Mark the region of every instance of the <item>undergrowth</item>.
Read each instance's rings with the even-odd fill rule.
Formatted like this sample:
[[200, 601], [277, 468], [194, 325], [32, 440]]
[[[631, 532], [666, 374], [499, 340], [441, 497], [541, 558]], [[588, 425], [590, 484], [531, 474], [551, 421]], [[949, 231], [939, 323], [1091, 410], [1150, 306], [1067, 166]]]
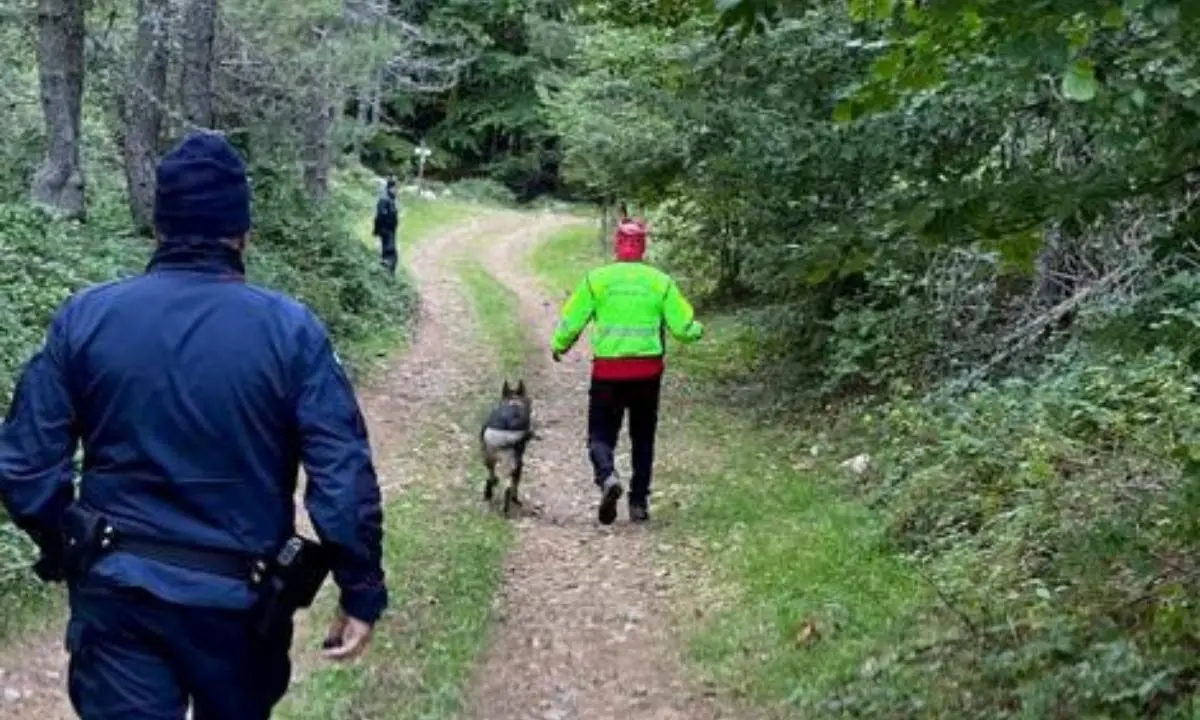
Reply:
[[[899, 388], [891, 397], [793, 419], [784, 433], [765, 427], [735, 437], [717, 471], [700, 469], [686, 480], [725, 512], [713, 523], [703, 502], [681, 524], [704, 537], [763, 533], [794, 554], [767, 564], [763, 548], [747, 543], [709, 554], [710, 561], [733, 572], [739, 591], [749, 595], [700, 635], [700, 661], [768, 705], [785, 701], [798, 716], [896, 718], [956, 717], [1069, 718], [1192, 717], [1200, 659], [1197, 480], [1185, 471], [1195, 450], [1197, 376], [1167, 348], [1129, 357], [1092, 347], [1062, 354], [1035, 374], [982, 385], [966, 396], [936, 401]], [[884, 608], [909, 629], [902, 634], [882, 630], [848, 641], [834, 618], [835, 635], [820, 642], [838, 645], [844, 661], [813, 673], [806, 663], [822, 654], [785, 632], [763, 645], [761, 614], [797, 617], [796, 602], [818, 619], [822, 608], [807, 602], [819, 581], [805, 571], [813, 541], [839, 519], [845, 498], [865, 508], [857, 515], [877, 544], [921, 580], [919, 602]], [[708, 339], [717, 348], [687, 348], [677, 365], [686, 372], [691, 399], [714, 393], [714, 371], [728, 379], [730, 368], [712, 360], [723, 354], [736, 359], [738, 325], [730, 323], [728, 336]], [[859, 616], [880, 612], [880, 598], [849, 586], [837, 599]], [[876, 575], [870, 553], [824, 549], [860, 575]], [[733, 417], [713, 422], [734, 428], [755, 410], [725, 401]], [[811, 515], [806, 502], [813, 495], [826, 498], [826, 512]], [[860, 475], [842, 464], [857, 455], [866, 463]], [[753, 661], [736, 649], [748, 645], [762, 653]], [[775, 524], [776, 511], [794, 524]], [[774, 438], [765, 449], [754, 438]], [[771, 463], [799, 469], [777, 472]]]

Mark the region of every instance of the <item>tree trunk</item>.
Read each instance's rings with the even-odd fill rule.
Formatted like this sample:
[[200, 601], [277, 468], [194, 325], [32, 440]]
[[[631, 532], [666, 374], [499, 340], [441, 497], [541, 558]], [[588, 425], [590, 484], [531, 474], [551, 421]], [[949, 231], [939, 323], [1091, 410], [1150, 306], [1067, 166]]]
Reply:
[[323, 199], [328, 195], [329, 179], [333, 158], [333, 136], [337, 111], [341, 105], [331, 93], [317, 99], [307, 127], [306, 155], [303, 174], [304, 186], [308, 194], [315, 199]]
[[341, 106], [331, 75], [331, 68], [324, 68], [313, 95], [313, 101], [307, 106], [312, 108], [303, 124], [304, 131], [303, 181], [305, 189], [309, 196], [315, 199], [324, 199], [327, 195], [329, 187], [329, 176], [333, 160], [333, 137], [338, 112]]
[[218, 6], [218, 0], [186, 0], [182, 13], [183, 17], [180, 26], [182, 33], [181, 44], [182, 50], [179, 92], [184, 119], [191, 124], [206, 128], [213, 128], [213, 68]]
[[343, 106], [335, 76], [335, 65], [325, 28], [315, 30], [316, 41], [322, 44], [325, 58], [312, 83], [311, 101], [306, 107], [310, 109], [302, 123], [303, 131], [303, 184], [308, 195], [316, 200], [324, 199], [328, 195], [330, 173], [334, 156], [334, 135], [337, 119]]
[[384, 89], [384, 71], [380, 70], [375, 73], [375, 78], [372, 97], [372, 103], [371, 120], [369, 128], [371, 137], [375, 134], [381, 122], [381, 118]]
[[612, 221], [612, 199], [605, 195], [600, 201], [600, 225], [597, 240], [601, 253], [606, 252], [609, 246], [608, 239], [613, 229]]
[[34, 202], [66, 217], [81, 219], [86, 216], [85, 183], [81, 154], [82, 132], [82, 98], [84, 78], [85, 13], [83, 0], [38, 0], [38, 54], [40, 93], [47, 138], [45, 156], [32, 181], [31, 194]]
[[144, 233], [152, 230], [155, 183], [155, 168], [162, 136], [163, 108], [167, 85], [169, 8], [169, 0], [137, 0], [137, 28], [135, 49], [121, 106], [124, 162], [131, 214], [137, 230]]
[[354, 152], [356, 158], [361, 158], [364, 144], [369, 136], [371, 99], [372, 88], [365, 82], [359, 89], [357, 96], [357, 121], [354, 138]]

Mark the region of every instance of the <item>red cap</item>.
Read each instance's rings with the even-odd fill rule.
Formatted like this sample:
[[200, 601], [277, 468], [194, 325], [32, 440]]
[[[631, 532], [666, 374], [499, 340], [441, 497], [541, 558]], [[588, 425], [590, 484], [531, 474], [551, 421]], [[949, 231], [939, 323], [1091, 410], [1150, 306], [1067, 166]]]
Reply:
[[619, 224], [614, 235], [614, 246], [617, 259], [623, 261], [639, 261], [643, 258], [646, 248], [647, 231], [645, 221], [639, 220], [624, 219]]

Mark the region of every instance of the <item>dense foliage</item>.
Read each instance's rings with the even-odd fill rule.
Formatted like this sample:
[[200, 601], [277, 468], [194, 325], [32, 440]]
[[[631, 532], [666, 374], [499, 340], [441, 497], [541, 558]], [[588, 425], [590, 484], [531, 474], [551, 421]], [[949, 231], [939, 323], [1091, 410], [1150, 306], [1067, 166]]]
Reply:
[[426, 164], [426, 176], [447, 180], [484, 176], [507, 187], [522, 201], [547, 193], [562, 193], [566, 190], [560, 178], [558, 140], [542, 110], [540, 98], [545, 85], [555, 83], [568, 59], [573, 41], [569, 20], [569, 3], [558, 0], [522, 0], [499, 2], [456, 0], [449, 2], [417, 2], [406, 6], [405, 17], [444, 37], [457, 39], [471, 58], [452, 90], [437, 94], [391, 94], [381, 108], [381, 121], [364, 150], [363, 161], [381, 172], [402, 175], [416, 172], [415, 147], [423, 141], [432, 152]]

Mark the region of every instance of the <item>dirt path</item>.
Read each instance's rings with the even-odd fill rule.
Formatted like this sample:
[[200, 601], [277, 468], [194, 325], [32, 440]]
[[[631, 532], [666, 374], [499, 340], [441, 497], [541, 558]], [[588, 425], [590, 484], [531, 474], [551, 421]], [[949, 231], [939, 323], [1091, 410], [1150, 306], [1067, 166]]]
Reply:
[[[588, 366], [585, 343], [559, 365], [553, 365], [544, 350], [533, 355], [527, 371], [544, 440], [532, 446], [527, 464], [526, 503], [542, 509], [539, 516], [523, 519], [516, 544], [510, 552], [492, 641], [477, 671], [468, 716], [477, 720], [711, 720], [734, 717], [727, 708], [687, 679], [670, 632], [670, 600], [675, 591], [673, 574], [657, 562], [652, 546], [655, 526], [630, 526], [624, 501], [617, 524], [604, 528], [595, 520], [598, 497], [584, 451]], [[526, 260], [536, 238], [518, 236], [490, 246], [484, 258], [490, 272], [520, 295], [523, 322], [544, 344], [557, 322], [557, 303], [546, 298], [530, 274]]]
[[[655, 529], [627, 525], [624, 509], [617, 525], [602, 529], [595, 521], [596, 494], [583, 452], [587, 362], [581, 352], [552, 367], [542, 351], [531, 352], [526, 371], [543, 440], [532, 445], [522, 489], [529, 515], [519, 520], [519, 536], [509, 556], [492, 638], [473, 683], [467, 716], [479, 720], [641, 720], [707, 720], [732, 716], [686, 680], [669, 635], [668, 604], [674, 590], [672, 575], [656, 563], [650, 544]], [[519, 295], [523, 320], [531, 336], [543, 341], [553, 329], [557, 309], [541, 293], [524, 260], [538, 239], [568, 218], [497, 213], [473, 220], [420, 244], [406, 261], [417, 279], [422, 301], [419, 329], [413, 345], [361, 393], [384, 493], [400, 490], [445, 492], [445, 488], [423, 488], [420, 468], [429, 464], [419, 453], [458, 453], [474, 439], [451, 408], [479, 391], [479, 383], [493, 368], [454, 264], [467, 253], [480, 254], [490, 272]], [[18, 646], [5, 648], [0, 661], [0, 717], [12, 720], [69, 720], [74, 717], [65, 696], [61, 622]], [[316, 659], [315, 645], [320, 631], [305, 613], [298, 621], [294, 686], [302, 683]]]

